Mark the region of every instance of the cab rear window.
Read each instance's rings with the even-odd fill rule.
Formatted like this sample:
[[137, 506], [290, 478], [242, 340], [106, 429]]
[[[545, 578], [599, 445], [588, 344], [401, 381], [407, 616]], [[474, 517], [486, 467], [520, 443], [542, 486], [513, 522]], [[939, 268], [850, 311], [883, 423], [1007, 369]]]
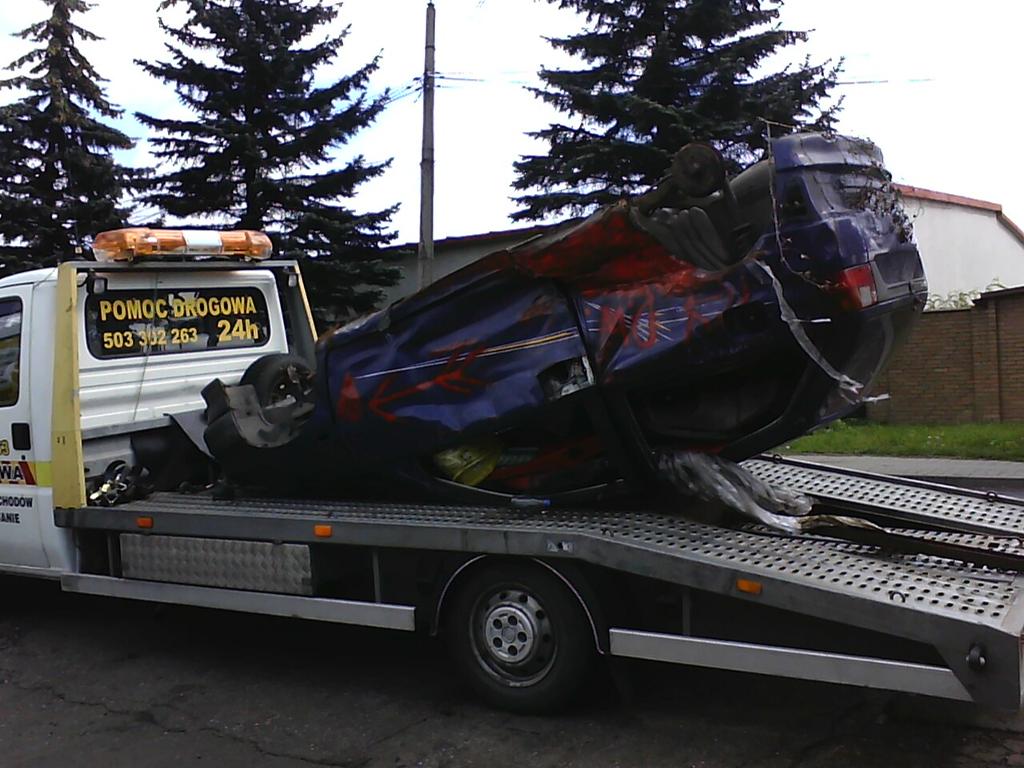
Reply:
[[17, 298], [0, 299], [0, 408], [16, 404], [19, 398], [19, 371], [22, 312], [21, 300]]
[[85, 307], [86, 340], [90, 354], [99, 359], [258, 347], [268, 344], [270, 336], [269, 314], [265, 296], [255, 287], [232, 288], [183, 288], [148, 290], [110, 290], [87, 296]]

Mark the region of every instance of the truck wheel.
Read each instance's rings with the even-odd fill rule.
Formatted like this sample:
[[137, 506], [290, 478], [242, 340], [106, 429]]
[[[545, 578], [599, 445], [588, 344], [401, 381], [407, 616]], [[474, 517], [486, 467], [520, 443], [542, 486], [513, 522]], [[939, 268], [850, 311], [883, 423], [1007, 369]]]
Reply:
[[445, 632], [455, 662], [462, 676], [478, 695], [496, 707], [523, 713], [551, 712], [565, 706], [577, 692], [587, 676], [595, 656], [595, 646], [590, 624], [577, 599], [557, 577], [536, 565], [503, 563], [486, 567], [470, 576], [457, 592], [446, 615]]

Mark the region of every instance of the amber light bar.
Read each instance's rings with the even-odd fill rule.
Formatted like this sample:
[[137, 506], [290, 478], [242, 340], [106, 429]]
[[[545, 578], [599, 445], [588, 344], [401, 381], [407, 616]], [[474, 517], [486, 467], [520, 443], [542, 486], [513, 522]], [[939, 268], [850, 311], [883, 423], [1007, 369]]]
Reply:
[[103, 232], [97, 235], [93, 243], [93, 251], [97, 261], [121, 261], [132, 262], [140, 259], [183, 256], [221, 256], [249, 260], [261, 260], [271, 257], [273, 248], [269, 237], [263, 232], [247, 230], [219, 231], [205, 230], [179, 230], [140, 228], [126, 228]]

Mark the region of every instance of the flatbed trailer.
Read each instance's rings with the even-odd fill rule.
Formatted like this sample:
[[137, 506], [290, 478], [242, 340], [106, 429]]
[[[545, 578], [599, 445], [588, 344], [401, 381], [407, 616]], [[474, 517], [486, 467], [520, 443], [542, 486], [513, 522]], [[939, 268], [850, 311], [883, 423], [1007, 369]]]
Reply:
[[[440, 634], [453, 652], [453, 661], [476, 691], [493, 703], [521, 711], [544, 711], [568, 702], [597, 656], [638, 658], [910, 692], [1016, 709], [1022, 702], [1024, 500], [769, 458], [747, 462], [746, 469], [773, 483], [809, 494], [820, 511], [854, 515], [878, 524], [859, 540], [844, 528], [795, 536], [750, 525], [722, 526], [690, 520], [693, 510], [541, 508], [535, 499], [510, 498], [505, 506], [457, 506], [268, 498], [216, 498], [214, 492], [160, 492], [133, 502], [102, 490], [140, 455], [190, 439], [173, 425], [202, 411], [201, 389], [215, 377], [234, 383], [261, 355], [284, 352], [313, 359], [313, 321], [295, 262], [181, 261], [162, 263], [73, 262], [0, 280], [0, 326], [0, 572], [57, 579], [67, 591]], [[178, 348], [150, 349], [161, 332]], [[207, 238], [189, 232], [186, 244]]]
[[[556, 575], [584, 609], [596, 649], [602, 654], [856, 685], [1018, 708], [1022, 697], [1021, 637], [1024, 632], [1024, 579], [1018, 573], [927, 555], [894, 553], [879, 547], [813, 535], [793, 536], [751, 526], [728, 528], [696, 522], [667, 511], [529, 510], [504, 508], [257, 499], [217, 500], [211, 497], [163, 493], [127, 505], [56, 510], [56, 525], [74, 530], [93, 557], [94, 568], [61, 577], [64, 590], [433, 633], [443, 626], [451, 595], [472, 571], [490, 562], [527, 563]], [[747, 462], [747, 469], [773, 482], [811, 494], [819, 504], [865, 514], [880, 513], [918, 531], [918, 537], [981, 549], [1021, 545], [1012, 539], [1024, 530], [1024, 501], [999, 496], [797, 462], [763, 459]], [[674, 619], [649, 621], [616, 605], [633, 578], [670, 596]], [[340, 561], [349, 565], [344, 582], [364, 585], [363, 590], [336, 590], [331, 569]], [[764, 642], [761, 629], [809, 625], [780, 641]], [[741, 615], [756, 605], [753, 622], [705, 621], [704, 610], [716, 616]]]

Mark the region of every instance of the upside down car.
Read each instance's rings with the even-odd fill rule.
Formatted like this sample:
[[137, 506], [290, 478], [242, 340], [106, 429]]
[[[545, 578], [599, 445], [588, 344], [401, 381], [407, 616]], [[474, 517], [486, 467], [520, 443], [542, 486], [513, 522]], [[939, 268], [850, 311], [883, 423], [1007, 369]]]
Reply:
[[835, 135], [795, 134], [773, 140], [769, 157], [727, 180], [720, 157], [709, 145], [687, 145], [657, 188], [512, 248], [491, 254], [385, 309], [327, 333], [319, 340], [315, 371], [285, 355], [260, 359], [236, 388], [214, 382], [205, 393], [209, 407], [205, 441], [230, 475], [249, 484], [282, 477], [312, 493], [367, 498], [430, 498], [462, 503], [587, 503], [651, 497], [664, 487], [657, 456], [673, 450], [743, 460], [854, 410], [924, 304], [926, 284], [910, 227], [874, 144]]

